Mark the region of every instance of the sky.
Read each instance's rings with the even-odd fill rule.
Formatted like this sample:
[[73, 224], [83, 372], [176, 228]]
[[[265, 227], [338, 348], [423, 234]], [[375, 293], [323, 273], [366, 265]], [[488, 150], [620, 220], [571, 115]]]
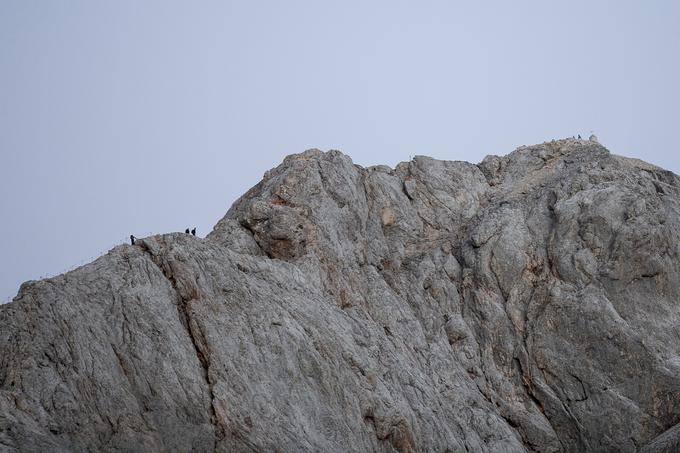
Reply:
[[0, 11], [0, 303], [12, 299], [23, 281], [56, 275], [95, 258], [134, 234], [139, 237], [197, 226], [199, 236], [207, 234], [235, 200], [287, 155], [311, 148], [342, 150], [360, 165], [395, 164], [417, 154], [479, 163], [487, 154], [506, 154], [519, 146], [594, 131], [604, 145], [616, 154], [637, 157], [680, 173], [677, 140], [680, 117], [680, 2], [674, 1], [327, 1], [190, 1], [1, 0]]

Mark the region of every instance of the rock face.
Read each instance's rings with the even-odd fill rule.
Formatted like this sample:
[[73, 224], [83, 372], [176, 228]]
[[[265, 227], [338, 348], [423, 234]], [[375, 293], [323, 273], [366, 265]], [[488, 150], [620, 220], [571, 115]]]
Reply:
[[0, 307], [0, 451], [263, 451], [492, 452], [677, 451], [680, 444], [680, 177], [643, 162], [613, 155], [595, 141], [569, 139], [523, 147], [504, 157], [490, 156], [478, 165], [419, 157], [395, 167], [361, 168], [340, 152], [311, 150], [288, 158], [234, 204], [206, 239], [175, 233], [139, 239], [135, 246], [121, 245], [90, 264], [52, 279], [25, 283], [12, 303]]

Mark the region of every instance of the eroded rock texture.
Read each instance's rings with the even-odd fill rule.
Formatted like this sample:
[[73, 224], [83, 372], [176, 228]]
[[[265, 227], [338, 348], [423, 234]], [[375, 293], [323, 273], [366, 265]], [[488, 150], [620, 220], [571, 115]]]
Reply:
[[479, 165], [420, 157], [396, 167], [361, 168], [340, 152], [309, 151], [289, 157], [237, 202], [206, 239], [178, 233], [144, 238], [135, 246], [121, 245], [92, 263], [67, 274], [23, 285], [13, 303], [0, 307], [0, 451], [261, 451], [492, 452], [677, 451], [680, 441], [680, 177], [640, 161], [615, 156], [594, 141], [562, 140], [519, 149], [505, 157], [489, 156]]

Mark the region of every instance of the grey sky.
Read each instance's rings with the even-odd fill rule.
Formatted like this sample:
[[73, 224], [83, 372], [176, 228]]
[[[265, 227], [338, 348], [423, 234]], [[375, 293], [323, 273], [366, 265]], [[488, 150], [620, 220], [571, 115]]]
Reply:
[[286, 155], [313, 147], [340, 149], [361, 165], [394, 164], [416, 154], [477, 162], [487, 154], [506, 154], [519, 145], [594, 131], [614, 153], [638, 157], [680, 173], [676, 142], [680, 117], [680, 1], [351, 2], [285, 2], [55, 1], [5, 0], [0, 3], [0, 294], [3, 302], [15, 295], [21, 281], [55, 274], [95, 257], [133, 233], [139, 236], [197, 226], [201, 236], [207, 233], [234, 201]]

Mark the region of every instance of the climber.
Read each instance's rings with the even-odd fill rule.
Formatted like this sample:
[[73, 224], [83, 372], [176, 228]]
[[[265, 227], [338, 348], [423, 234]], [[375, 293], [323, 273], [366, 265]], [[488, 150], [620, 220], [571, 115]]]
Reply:
[[582, 138], [580, 134], [578, 136], [579, 141], [580, 140], [582, 139]]
[[186, 228], [185, 233], [187, 234], [191, 233], [190, 232], [189, 228]]
[[191, 230], [191, 234], [194, 236], [196, 236], [196, 227], [195, 227]]
[[131, 245], [135, 245], [135, 241], [136, 239], [134, 235], [130, 235], [130, 237]]

